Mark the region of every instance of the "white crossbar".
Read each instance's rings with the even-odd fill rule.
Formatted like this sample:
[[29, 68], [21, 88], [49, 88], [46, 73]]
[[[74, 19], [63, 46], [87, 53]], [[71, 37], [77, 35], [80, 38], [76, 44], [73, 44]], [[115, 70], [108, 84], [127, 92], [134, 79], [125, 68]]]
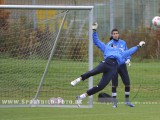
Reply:
[[0, 9], [54, 9], [69, 10], [90, 10], [94, 8], [93, 6], [55, 6], [41, 5], [0, 5]]

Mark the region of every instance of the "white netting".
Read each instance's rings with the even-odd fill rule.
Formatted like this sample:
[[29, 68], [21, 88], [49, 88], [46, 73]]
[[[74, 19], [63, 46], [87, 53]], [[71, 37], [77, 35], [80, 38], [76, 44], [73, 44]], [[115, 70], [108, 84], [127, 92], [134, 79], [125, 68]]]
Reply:
[[[0, 54], [0, 71], [1, 75], [0, 86], [0, 100], [19, 100], [18, 104], [29, 104], [28, 100], [32, 100], [35, 96], [44, 71], [52, 48], [55, 42], [65, 11], [59, 10], [19, 10], [11, 10], [10, 14], [6, 24], [0, 30]], [[88, 30], [89, 28], [88, 11], [80, 10], [70, 10], [67, 14], [67, 16], [61, 31], [61, 33], [56, 45], [52, 60], [50, 64], [42, 86], [42, 88], [39, 92], [38, 97], [39, 100], [44, 100], [45, 102], [44, 104], [48, 104], [47, 101], [53, 98], [63, 100], [68, 104], [74, 104], [76, 95], [80, 94], [83, 90], [84, 93], [88, 86], [86, 82], [85, 86], [81, 84], [75, 88], [70, 87], [70, 82], [84, 72], [88, 70], [88, 48], [89, 34]], [[8, 104], [12, 105], [17, 103], [3, 103], [5, 101], [1, 101], [1, 105]]]

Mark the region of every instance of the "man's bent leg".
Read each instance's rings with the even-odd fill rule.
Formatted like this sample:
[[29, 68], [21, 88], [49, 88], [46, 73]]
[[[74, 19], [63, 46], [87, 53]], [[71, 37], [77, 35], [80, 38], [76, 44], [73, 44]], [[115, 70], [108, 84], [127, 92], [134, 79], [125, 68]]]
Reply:
[[76, 80], [71, 81], [70, 85], [71, 84], [73, 86], [74, 86], [80, 82], [82, 79], [83, 81], [91, 76], [93, 76], [97, 74], [102, 73], [104, 70], [104, 65], [102, 64], [105, 64], [101, 62], [100, 64], [99, 62], [99, 65], [97, 67], [92, 70], [85, 73], [81, 75], [81, 77], [74, 79]]

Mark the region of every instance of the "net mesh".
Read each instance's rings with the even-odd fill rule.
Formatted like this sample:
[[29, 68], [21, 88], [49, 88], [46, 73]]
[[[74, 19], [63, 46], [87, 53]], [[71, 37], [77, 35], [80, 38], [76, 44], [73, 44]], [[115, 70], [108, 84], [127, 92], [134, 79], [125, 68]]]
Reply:
[[[1, 54], [0, 57], [0, 69], [1, 73], [0, 88], [0, 100], [18, 100], [18, 103], [7, 103], [10, 104], [30, 104], [31, 101], [35, 96], [43, 74], [50, 54], [52, 48], [55, 42], [65, 11], [59, 10], [37, 10], [35, 15], [35, 10], [14, 10], [10, 12], [10, 16], [8, 19], [8, 24], [5, 24], [5, 29], [1, 28], [0, 33], [1, 40], [0, 49]], [[70, 85], [70, 82], [80, 75], [83, 72], [88, 70], [88, 28], [89, 24], [88, 19], [88, 12], [83, 10], [79, 11], [74, 10], [70, 10], [68, 13], [59, 38], [57, 42], [53, 56], [46, 75], [41, 89], [38, 95], [38, 100], [41, 100], [42, 104], [50, 104], [50, 99], [63, 99], [64, 104], [75, 104], [75, 97], [83, 91], [88, 88], [87, 82], [85, 86], [81, 84], [77, 87], [73, 89]], [[56, 102], [52, 104], [59, 104]]]

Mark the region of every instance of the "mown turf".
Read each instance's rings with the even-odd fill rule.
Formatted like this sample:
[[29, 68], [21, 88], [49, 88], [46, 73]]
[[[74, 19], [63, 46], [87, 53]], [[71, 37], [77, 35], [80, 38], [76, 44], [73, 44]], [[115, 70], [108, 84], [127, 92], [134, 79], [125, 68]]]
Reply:
[[[148, 104], [137, 104], [135, 108], [129, 108], [123, 104], [119, 104], [117, 109], [113, 109], [111, 103], [110, 105], [102, 104], [94, 104], [92, 109], [88, 109], [80, 108], [0, 108], [0, 120], [84, 120], [122, 120], [160, 120], [160, 93], [160, 62], [140, 62], [132, 63], [132, 66], [128, 70], [130, 75], [131, 83], [131, 101], [136, 102], [140, 101]], [[47, 61], [45, 60], [27, 60], [4, 58], [0, 58], [0, 65], [0, 100], [7, 99], [29, 99], [34, 97], [40, 81]], [[48, 99], [51, 97], [57, 97], [59, 96], [65, 99], [70, 100], [68, 99], [75, 100], [75, 95], [82, 93], [88, 89], [87, 81], [81, 83], [74, 88], [69, 85], [71, 80], [80, 75], [81, 73], [86, 72], [87, 68], [88, 68], [87, 63], [83, 62], [73, 61], [53, 61], [51, 63], [40, 93], [41, 98]], [[118, 95], [117, 97], [120, 102], [124, 101], [124, 86], [121, 80], [119, 80], [119, 86], [117, 90]], [[94, 86], [98, 83], [102, 75], [98, 75], [94, 77]], [[111, 89], [110, 84], [102, 91], [109, 93], [111, 93]], [[97, 100], [98, 93], [94, 95], [94, 102]], [[93, 65], [95, 66], [99, 63], [97, 62]], [[151, 103], [155, 102], [156, 104]]]
[[[1, 94], [0, 92], [1, 99], [32, 99], [35, 95], [44, 71], [47, 60], [41, 59], [20, 59], [5, 57], [0, 57], [0, 86]], [[88, 70], [88, 63], [83, 61], [63, 60], [52, 60], [47, 73], [45, 77], [42, 89], [39, 95], [44, 99], [48, 99], [51, 97], [61, 97], [65, 99], [75, 99], [76, 95], [86, 91], [88, 88], [88, 84], [87, 86], [88, 81], [83, 82], [74, 88], [70, 86], [70, 81], [74, 79], [80, 75]], [[128, 68], [131, 84], [131, 98], [137, 97], [135, 101], [140, 100], [138, 101], [158, 100], [160, 97], [159, 91], [160, 93], [160, 61], [155, 61], [149, 60], [151, 61], [139, 62], [132, 62], [132, 66]], [[119, 100], [124, 98], [124, 86], [120, 78], [119, 81], [119, 86], [117, 90]], [[100, 75], [94, 76], [94, 80], [93, 82], [95, 86], [98, 83], [101, 77], [101, 73]], [[109, 84], [103, 91], [111, 94], [111, 84]], [[95, 66], [99, 63], [95, 61], [94, 66]]]
[[137, 107], [131, 108], [122, 104], [117, 107], [116, 109], [112, 108], [112, 105], [96, 104], [98, 105], [94, 105], [94, 107], [90, 109], [88, 108], [4, 108], [0, 109], [0, 120], [159, 120], [160, 118], [160, 104], [139, 104], [135, 106]]

